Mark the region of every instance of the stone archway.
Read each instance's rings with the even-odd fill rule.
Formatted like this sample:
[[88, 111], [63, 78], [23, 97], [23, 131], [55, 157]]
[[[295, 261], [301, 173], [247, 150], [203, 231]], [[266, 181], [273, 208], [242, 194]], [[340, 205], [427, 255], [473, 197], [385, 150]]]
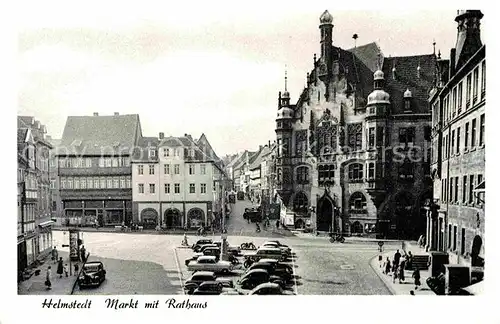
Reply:
[[482, 239], [479, 235], [476, 235], [473, 240], [472, 246], [471, 249], [471, 266], [484, 266], [484, 260], [483, 258], [479, 256], [481, 252], [482, 244], [483, 244]]
[[170, 208], [164, 211], [164, 226], [168, 229], [177, 228], [182, 226], [182, 224], [181, 219], [182, 221], [181, 213], [178, 209], [174, 208]]
[[143, 225], [144, 228], [149, 229], [153, 229], [157, 226], [158, 222], [158, 213], [155, 209], [151, 208], [147, 208], [141, 211], [141, 221]]
[[317, 231], [328, 232], [332, 230], [334, 208], [334, 204], [331, 198], [325, 193], [319, 200], [317, 206], [318, 204], [317, 212], [316, 227]]
[[201, 226], [205, 226], [205, 219], [203, 210], [199, 208], [191, 208], [188, 212], [187, 216], [188, 226], [190, 228], [197, 228]]

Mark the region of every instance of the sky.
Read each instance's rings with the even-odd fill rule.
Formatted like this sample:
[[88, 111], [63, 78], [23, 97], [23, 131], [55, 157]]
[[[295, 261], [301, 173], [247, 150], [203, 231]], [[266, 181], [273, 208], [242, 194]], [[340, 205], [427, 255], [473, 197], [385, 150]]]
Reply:
[[18, 18], [18, 114], [34, 116], [47, 126], [48, 134], [55, 138], [61, 138], [67, 115], [90, 115], [94, 112], [104, 115], [139, 113], [144, 136], [157, 136], [159, 132], [176, 137], [187, 133], [197, 138], [204, 132], [219, 156], [246, 150], [257, 150], [258, 146], [274, 140], [278, 92], [284, 89], [285, 65], [288, 72], [288, 88], [294, 103], [304, 86], [307, 72], [311, 71], [314, 53], [319, 53], [319, 17], [326, 8], [334, 18], [333, 44], [346, 49], [354, 46], [353, 33], [358, 34], [357, 46], [376, 41], [386, 57], [433, 53], [433, 41], [446, 59], [456, 40], [455, 8], [419, 12], [415, 9], [382, 11], [338, 10], [335, 5], [304, 3], [297, 5], [268, 4], [265, 11], [258, 5], [227, 4], [219, 7], [212, 2], [185, 2], [171, 6], [144, 2], [134, 7], [119, 2], [107, 1], [99, 4], [99, 11], [87, 2], [82, 6], [62, 2], [55, 6], [35, 3]]

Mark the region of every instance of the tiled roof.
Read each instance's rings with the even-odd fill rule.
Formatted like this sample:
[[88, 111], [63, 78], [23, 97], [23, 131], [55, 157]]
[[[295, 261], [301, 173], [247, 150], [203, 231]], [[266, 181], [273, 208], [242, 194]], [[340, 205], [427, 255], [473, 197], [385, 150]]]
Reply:
[[154, 147], [156, 149], [159, 141], [157, 137], [140, 137], [137, 142], [137, 146], [134, 147], [134, 150], [132, 156], [132, 161], [141, 161], [145, 162], [150, 161], [150, 162], [157, 161], [158, 157], [158, 153], [153, 157], [149, 157], [149, 149], [150, 147]]
[[24, 143], [24, 142], [26, 138], [26, 134], [28, 130], [28, 128], [18, 128], [17, 131], [17, 143]]
[[[407, 88], [412, 92], [412, 111], [415, 113], [429, 113], [428, 101], [429, 92], [433, 85], [433, 81], [435, 77], [436, 67], [436, 58], [433, 53], [428, 55], [423, 55], [400, 57], [389, 57], [384, 60], [383, 71], [385, 75], [385, 89], [389, 94], [392, 107], [392, 114], [399, 114], [403, 113], [403, 95]], [[396, 78], [393, 77], [392, 70], [394, 66], [396, 70]], [[417, 77], [417, 67], [420, 66], [420, 77]]]
[[32, 116], [17, 116], [18, 128], [21, 127], [28, 127], [30, 128], [34, 126], [34, 117]]
[[346, 50], [353, 53], [354, 53], [359, 60], [364, 63], [364, 65], [370, 69], [373, 74], [378, 68], [379, 53], [380, 55], [380, 59], [383, 59], [383, 55], [381, 50], [378, 45], [374, 42]]
[[127, 154], [131, 153], [141, 135], [139, 115], [135, 114], [129, 115], [93, 116], [68, 116], [62, 138], [58, 151], [62, 154], [69, 152], [72, 154], [95, 155], [108, 154]]
[[261, 150], [254, 155], [254, 159], [253, 160], [250, 164], [249, 168], [250, 170], [255, 169], [261, 166], [262, 161], [264, 156], [269, 153], [269, 149], [266, 144], [266, 146], [263, 146]]

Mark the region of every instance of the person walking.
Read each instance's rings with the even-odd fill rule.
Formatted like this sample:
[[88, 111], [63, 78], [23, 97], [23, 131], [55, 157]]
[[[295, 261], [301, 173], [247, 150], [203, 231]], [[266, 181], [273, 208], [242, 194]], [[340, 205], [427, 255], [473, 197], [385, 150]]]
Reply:
[[401, 253], [399, 251], [399, 249], [398, 249], [395, 254], [394, 257], [394, 262], [399, 265], [399, 264], [401, 257]]
[[414, 277], [415, 290], [419, 290], [418, 289], [421, 284], [420, 279], [421, 278], [420, 271], [418, 267], [417, 266], [412, 275], [413, 279]]
[[279, 228], [280, 223], [278, 219], [276, 222], [276, 229], [280, 229]]
[[80, 250], [81, 254], [81, 260], [84, 264], [86, 261], [86, 250], [83, 244]]
[[78, 262], [77, 264], [75, 261], [74, 266], [74, 275], [77, 276], [78, 276], [79, 268]]
[[54, 262], [54, 264], [56, 264], [58, 259], [58, 252], [56, 246], [54, 246], [51, 252], [52, 256], [51, 258]]
[[408, 251], [408, 254], [406, 260], [407, 260], [406, 265], [406, 269], [411, 270], [412, 270], [413, 260], [413, 256], [411, 252], [412, 251]]
[[389, 274], [391, 270], [391, 262], [389, 258], [388, 256], [385, 262], [385, 274], [388, 275], [389, 275]]
[[393, 283], [395, 283], [397, 277], [399, 276], [398, 271], [398, 267], [393, 267]]
[[61, 256], [58, 261], [57, 269], [56, 273], [60, 275], [60, 277], [61, 279], [64, 272], [63, 260]]
[[382, 268], [383, 266], [383, 258], [381, 254], [380, 254], [378, 258], [379, 264], [379, 268]]
[[68, 277], [68, 264], [64, 264], [64, 268], [63, 268], [65, 275], [65, 277]]
[[45, 285], [47, 286], [47, 290], [50, 290], [51, 288], [51, 277], [52, 275], [51, 266], [48, 266], [46, 273], [46, 278]]
[[403, 260], [400, 265], [399, 268], [399, 282], [400, 284], [405, 282], [405, 261]]

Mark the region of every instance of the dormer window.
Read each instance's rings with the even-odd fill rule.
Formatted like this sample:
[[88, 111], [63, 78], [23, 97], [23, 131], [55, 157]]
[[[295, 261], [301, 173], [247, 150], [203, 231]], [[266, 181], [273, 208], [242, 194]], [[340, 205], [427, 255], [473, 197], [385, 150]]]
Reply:
[[156, 152], [155, 149], [151, 148], [149, 150], [149, 157], [154, 157], [156, 156]]

